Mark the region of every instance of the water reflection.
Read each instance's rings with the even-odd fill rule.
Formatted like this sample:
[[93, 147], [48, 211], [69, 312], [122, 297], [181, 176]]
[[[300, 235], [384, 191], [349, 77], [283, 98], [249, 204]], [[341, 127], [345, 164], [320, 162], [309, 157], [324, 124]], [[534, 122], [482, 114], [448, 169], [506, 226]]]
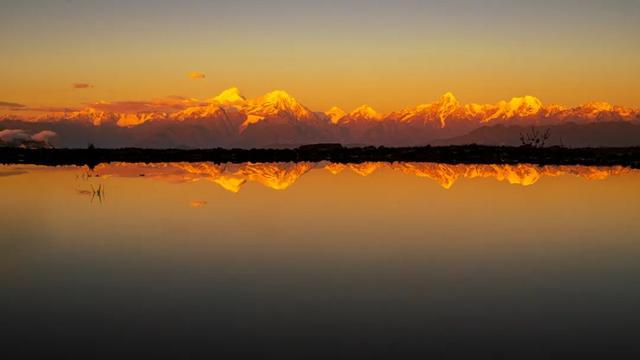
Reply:
[[0, 309], [4, 309], [0, 337], [18, 349], [52, 349], [52, 358], [91, 358], [96, 348], [107, 358], [125, 358], [133, 346], [143, 355], [157, 350], [174, 358], [188, 358], [183, 349], [216, 350], [222, 358], [310, 358], [308, 348], [322, 359], [351, 358], [352, 354], [385, 358], [439, 358], [455, 352], [461, 358], [550, 358], [549, 354], [599, 353], [611, 358], [611, 349], [626, 350], [635, 343], [640, 322], [640, 171], [621, 167], [506, 165], [455, 165], [416, 163], [376, 163], [346, 164], [320, 163], [230, 164], [192, 163], [134, 164], [102, 164], [91, 170], [81, 167], [0, 166], [0, 188]]
[[95, 199], [96, 200], [102, 205], [103, 201], [105, 194], [105, 189], [103, 185], [99, 184], [97, 188], [92, 184], [88, 184], [90, 189], [76, 189], [76, 192], [80, 195], [90, 197], [90, 202], [93, 203]]
[[0, 177], [6, 177], [20, 175], [28, 173], [24, 170], [14, 169], [9, 168], [7, 169], [0, 169]]
[[336, 176], [346, 170], [364, 177], [368, 176], [382, 169], [433, 180], [445, 189], [450, 189], [460, 179], [488, 178], [503, 182], [525, 186], [533, 185], [545, 177], [575, 176], [589, 180], [602, 180], [611, 176], [634, 173], [639, 170], [623, 167], [559, 166], [542, 166], [526, 164], [510, 165], [471, 165], [461, 164], [455, 165], [432, 163], [414, 163], [398, 162], [394, 163], [368, 162], [357, 164], [348, 164], [321, 162], [317, 163], [302, 162], [296, 163], [264, 163], [218, 164], [203, 162], [199, 163], [165, 163], [147, 164], [115, 163], [98, 165], [93, 171], [93, 176], [143, 177], [173, 182], [190, 182], [204, 180], [212, 182], [231, 192], [238, 193], [244, 184], [254, 182], [276, 190], [284, 190], [290, 187], [304, 175], [313, 169], [323, 169]]

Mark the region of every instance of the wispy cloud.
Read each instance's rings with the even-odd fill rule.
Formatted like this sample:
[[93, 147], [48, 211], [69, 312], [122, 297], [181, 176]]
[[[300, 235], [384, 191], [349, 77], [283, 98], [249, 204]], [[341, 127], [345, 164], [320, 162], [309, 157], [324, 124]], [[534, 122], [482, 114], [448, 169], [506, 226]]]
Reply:
[[91, 84], [87, 83], [74, 83], [71, 85], [73, 89], [87, 89], [95, 87]]
[[24, 108], [25, 111], [42, 112], [60, 113], [77, 111], [81, 110], [79, 108], [67, 107], [50, 107], [44, 106], [46, 107], [28, 107]]
[[193, 71], [189, 73], [188, 76], [191, 79], [197, 80], [202, 79], [203, 79], [207, 76], [203, 73], [198, 71]]
[[26, 105], [18, 103], [10, 102], [0, 101], [0, 108], [10, 109], [12, 110], [26, 108]]
[[140, 113], [163, 112], [169, 113], [179, 111], [194, 106], [202, 106], [204, 103], [196, 99], [177, 96], [172, 96], [150, 101], [120, 101], [108, 102], [104, 101], [96, 103], [88, 104], [91, 108], [102, 111], [113, 113]]
[[[46, 106], [40, 106], [32, 107], [24, 105], [20, 107], [9, 107], [7, 108], [13, 111], [19, 112], [48, 113], [54, 114], [61, 113], [66, 113], [70, 112], [79, 111], [79, 108], [66, 107]], [[2, 108], [1, 104], [0, 108]]]

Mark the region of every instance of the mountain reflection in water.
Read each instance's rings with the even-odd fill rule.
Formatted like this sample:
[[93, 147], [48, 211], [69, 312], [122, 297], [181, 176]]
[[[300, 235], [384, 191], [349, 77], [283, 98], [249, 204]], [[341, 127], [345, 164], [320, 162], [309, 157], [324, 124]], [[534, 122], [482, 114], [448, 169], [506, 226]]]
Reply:
[[[197, 358], [197, 353], [224, 359], [479, 358], [539, 359], [556, 358], [622, 358], [635, 350], [640, 326], [640, 170], [621, 167], [510, 165], [452, 165], [429, 163], [263, 163], [221, 164], [203, 163], [101, 164], [92, 169], [80, 166], [0, 165], [0, 308], [4, 358], [159, 358]], [[40, 349], [47, 351], [46, 356], [35, 356]]]
[[291, 186], [306, 173], [315, 169], [323, 169], [335, 175], [345, 171], [350, 171], [363, 177], [368, 176], [380, 169], [386, 169], [396, 172], [433, 180], [446, 189], [450, 189], [458, 179], [488, 178], [503, 182], [525, 186], [533, 185], [544, 177], [575, 176], [590, 180], [602, 180], [611, 176], [634, 173], [639, 170], [623, 167], [559, 166], [541, 166], [528, 164], [506, 165], [470, 165], [462, 164], [454, 165], [434, 163], [410, 163], [404, 162], [388, 163], [380, 162], [350, 163], [346, 164], [325, 162], [273, 163], [217, 164], [205, 162], [198, 163], [156, 163], [150, 164], [134, 163], [122, 163], [100, 164], [93, 169], [92, 173], [101, 176], [134, 177], [140, 176], [172, 182], [190, 182], [203, 180], [212, 182], [231, 192], [237, 193], [245, 183], [254, 182], [276, 190], [285, 190]]

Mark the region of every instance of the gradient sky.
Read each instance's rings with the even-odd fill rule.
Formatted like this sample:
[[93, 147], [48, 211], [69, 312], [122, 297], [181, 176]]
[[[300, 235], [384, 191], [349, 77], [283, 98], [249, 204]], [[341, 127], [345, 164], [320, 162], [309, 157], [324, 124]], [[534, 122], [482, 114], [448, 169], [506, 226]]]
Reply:
[[[459, 0], [437, 1], [401, 0], [391, 1], [369, 0], [246, 0], [242, 1], [198, 0], [34, 0], [24, 1], [0, 0], [0, 50], [0, 101], [39, 106], [76, 106], [101, 100], [144, 100], [172, 95], [208, 98], [230, 86], [239, 86], [248, 98], [275, 89], [286, 89], [313, 110], [324, 110], [335, 104], [349, 110], [365, 102], [384, 112], [434, 100], [446, 91], [453, 91], [462, 102], [491, 102], [527, 94], [538, 96], [543, 102], [576, 105], [595, 99], [633, 107], [640, 107], [640, 0]], [[190, 79], [190, 72], [202, 72], [206, 78]]]

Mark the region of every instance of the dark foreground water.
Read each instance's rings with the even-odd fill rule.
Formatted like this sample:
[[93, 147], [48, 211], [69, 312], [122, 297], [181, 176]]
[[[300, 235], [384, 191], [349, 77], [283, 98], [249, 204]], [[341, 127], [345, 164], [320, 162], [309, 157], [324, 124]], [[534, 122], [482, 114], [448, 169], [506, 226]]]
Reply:
[[322, 163], [224, 165], [175, 163], [100, 165], [92, 171], [81, 167], [0, 166], [0, 351], [2, 359], [20, 359], [37, 353], [42, 358], [212, 358], [341, 359], [366, 358], [569, 358], [576, 355], [618, 358], [640, 354], [640, 172], [624, 168], [563, 167], [365, 163], [346, 165]]

